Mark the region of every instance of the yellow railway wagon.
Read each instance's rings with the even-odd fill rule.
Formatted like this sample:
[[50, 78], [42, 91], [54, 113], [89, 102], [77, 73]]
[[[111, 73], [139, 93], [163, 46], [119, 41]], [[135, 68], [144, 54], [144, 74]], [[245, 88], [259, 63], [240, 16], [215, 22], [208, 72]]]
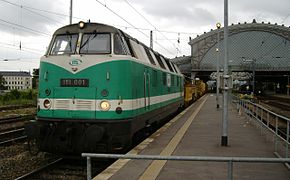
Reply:
[[200, 97], [205, 94], [206, 90], [206, 84], [201, 80], [197, 80], [191, 81], [187, 80], [186, 82], [185, 80], [184, 91], [184, 106], [187, 107]]

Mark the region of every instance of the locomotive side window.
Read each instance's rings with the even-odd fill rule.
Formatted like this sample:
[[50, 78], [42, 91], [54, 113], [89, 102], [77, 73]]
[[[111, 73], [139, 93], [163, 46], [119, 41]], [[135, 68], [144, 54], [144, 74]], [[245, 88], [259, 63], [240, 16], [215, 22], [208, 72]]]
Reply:
[[125, 40], [126, 42], [131, 55], [134, 57], [136, 57], [136, 55], [135, 55], [131, 45], [130, 43], [130, 39], [127, 37], [125, 37]]
[[144, 49], [148, 57], [151, 64], [156, 65], [156, 64], [153, 59], [153, 58], [150, 53], [148, 48], [144, 47]]
[[172, 63], [175, 68], [177, 73], [181, 74], [181, 73], [177, 65], [173, 63]]
[[160, 58], [163, 63], [166, 70], [170, 70], [169, 69], [164, 58], [161, 56], [160, 57]]
[[171, 72], [174, 72], [173, 68], [172, 68], [170, 63], [168, 59], [164, 59], [164, 60], [166, 63], [168, 67]]
[[49, 54], [54, 55], [71, 54], [75, 53], [77, 40], [78, 38], [78, 34], [68, 34], [64, 35], [57, 35], [54, 40], [51, 51], [51, 53]]
[[169, 61], [169, 62], [173, 69], [175, 73], [178, 73], [173, 63]]
[[156, 66], [160, 67], [160, 66], [156, 58], [154, 53], [150, 50], [149, 49], [150, 54], [153, 59]]
[[92, 33], [90, 34], [84, 34], [83, 37], [80, 49], [80, 53], [83, 54], [107, 54], [111, 53], [111, 43], [110, 34], [104, 34]]
[[156, 58], [161, 68], [166, 69], [159, 55], [155, 55]]
[[124, 55], [128, 54], [127, 51], [128, 51], [125, 45], [122, 41], [121, 36], [120, 38], [119, 34], [115, 34], [114, 37], [114, 53], [118, 55]]
[[134, 53], [135, 54], [137, 59], [145, 63], [150, 63], [150, 61], [146, 54], [145, 50], [142, 44], [141, 44], [137, 41], [130, 40], [131, 45], [133, 49]]

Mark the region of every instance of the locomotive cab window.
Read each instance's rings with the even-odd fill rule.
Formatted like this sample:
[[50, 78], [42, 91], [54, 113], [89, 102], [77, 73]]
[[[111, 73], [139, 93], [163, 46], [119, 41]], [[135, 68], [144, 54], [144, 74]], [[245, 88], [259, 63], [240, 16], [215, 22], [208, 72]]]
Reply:
[[80, 48], [80, 53], [83, 54], [110, 54], [111, 52], [111, 38], [110, 34], [91, 33], [89, 34], [85, 34], [83, 35], [82, 42]]
[[77, 40], [78, 38], [78, 34], [68, 34], [64, 35], [57, 35], [54, 40], [51, 51], [51, 53], [49, 54], [54, 55], [71, 54], [75, 53]]

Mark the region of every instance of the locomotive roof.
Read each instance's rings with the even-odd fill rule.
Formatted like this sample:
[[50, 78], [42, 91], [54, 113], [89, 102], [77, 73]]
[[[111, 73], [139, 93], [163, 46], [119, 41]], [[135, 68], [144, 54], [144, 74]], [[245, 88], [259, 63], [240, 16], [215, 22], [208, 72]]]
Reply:
[[93, 31], [100, 32], [110, 32], [114, 33], [118, 32], [118, 29], [112, 26], [107, 25], [99, 23], [93, 23], [87, 22], [89, 23], [85, 23], [85, 27], [82, 29], [80, 29], [79, 24], [79, 23], [69, 25], [62, 27], [57, 30], [56, 30], [54, 34], [64, 34], [78, 32], [82, 31], [83, 32], [95, 32]]
[[[135, 38], [131, 36], [123, 31], [115, 27], [109, 25], [98, 23], [85, 22], [85, 26], [82, 30], [81, 28], [80, 30], [79, 23], [67, 25], [67, 26], [62, 27], [55, 31], [54, 35], [59, 34], [67, 34], [80, 32], [84, 32], [91, 33], [95, 31], [98, 32], [102, 33], [103, 32], [118, 33], [122, 33], [122, 34], [130, 39], [131, 39], [148, 48], [150, 48], [143, 43], [139, 41]], [[166, 59], [168, 59], [159, 53], [151, 49], [152, 51]]]

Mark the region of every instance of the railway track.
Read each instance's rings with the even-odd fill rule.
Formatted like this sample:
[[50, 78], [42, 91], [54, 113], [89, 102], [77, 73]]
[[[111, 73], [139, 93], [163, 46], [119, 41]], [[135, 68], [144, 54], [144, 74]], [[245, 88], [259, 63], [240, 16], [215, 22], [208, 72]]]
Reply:
[[63, 160], [64, 159], [60, 158], [56, 160], [43, 166], [32, 171], [17, 178], [15, 179], [18, 180], [30, 179], [34, 178], [43, 171], [44, 171], [49, 168]]
[[21, 115], [12, 117], [4, 118], [0, 118], [0, 125], [5, 124], [13, 123], [18, 122], [25, 120], [27, 120], [31, 119], [35, 117], [35, 114], [31, 114], [33, 115]]
[[[246, 107], [248, 116], [256, 117], [258, 119], [266, 126], [271, 129], [275, 132], [276, 130], [276, 125], [277, 127], [277, 134], [286, 140], [287, 134], [287, 121], [283, 118], [278, 117], [277, 119], [275, 115], [267, 115], [267, 112], [261, 109], [258, 111], [250, 105]], [[258, 97], [258, 102], [256, 102], [264, 107], [268, 110], [287, 118], [287, 117], [290, 118], [290, 99], [288, 98], [269, 96], [262, 96]], [[277, 126], [276, 123], [276, 119], [277, 121]]]
[[31, 115], [20, 115], [12, 117], [4, 118], [0, 118], [0, 133], [2, 133], [18, 129], [23, 128], [26, 121], [28, 120], [35, 119], [35, 115], [33, 114], [29, 114]]
[[281, 102], [278, 100], [271, 100], [268, 102], [266, 103], [268, 104], [275, 107], [279, 108], [283, 110], [290, 111], [290, 104], [289, 103]]
[[280, 110], [285, 111], [290, 111], [290, 99], [288, 98], [269, 96], [261, 96], [257, 98], [259, 99], [257, 100], [261, 101], [259, 102], [265, 104], [272, 108], [278, 108], [279, 110], [280, 112]]
[[[86, 161], [84, 160], [74, 160], [60, 158], [56, 160], [43, 166], [28, 173], [17, 178], [15, 179], [18, 180], [36, 180], [40, 179], [45, 180], [66, 179], [72, 179], [76, 180], [80, 179], [81, 180], [86, 179]], [[114, 162], [111, 160], [105, 160], [101, 161], [95, 162], [95, 168], [93, 169], [94, 175], [96, 175]]]
[[5, 110], [13, 110], [23, 108], [36, 107], [36, 105], [34, 104], [28, 104], [26, 105], [14, 105], [4, 106], [0, 107], [0, 111]]
[[27, 137], [24, 133], [24, 128], [20, 128], [20, 129], [13, 130], [1, 133], [0, 134], [0, 146], [10, 144], [10, 143], [26, 139]]

